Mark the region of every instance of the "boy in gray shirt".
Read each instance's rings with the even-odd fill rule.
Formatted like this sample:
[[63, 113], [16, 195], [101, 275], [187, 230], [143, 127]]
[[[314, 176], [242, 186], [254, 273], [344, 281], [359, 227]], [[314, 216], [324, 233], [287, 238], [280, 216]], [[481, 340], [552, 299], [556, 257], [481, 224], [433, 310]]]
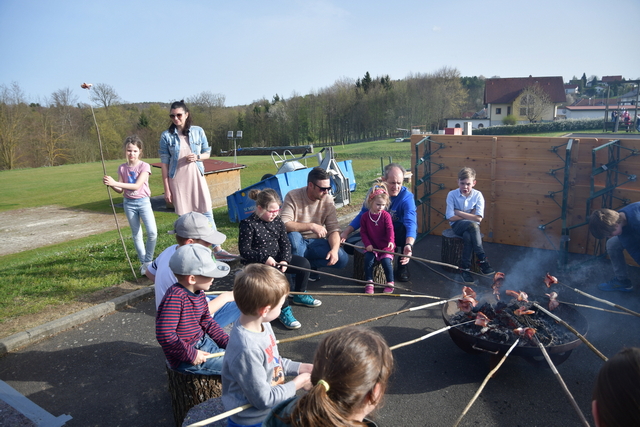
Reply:
[[[313, 364], [294, 362], [280, 356], [273, 331], [269, 322], [278, 318], [282, 306], [289, 291], [289, 283], [283, 273], [273, 267], [262, 264], [249, 264], [243, 271], [236, 275], [234, 286], [235, 301], [241, 313], [240, 317], [233, 327], [226, 349], [222, 370], [222, 400], [226, 411], [249, 403], [253, 406], [228, 418], [228, 426], [260, 426], [272, 407], [294, 396], [298, 389], [311, 389], [310, 374], [313, 368]], [[296, 376], [292, 381], [285, 383], [286, 375]]]

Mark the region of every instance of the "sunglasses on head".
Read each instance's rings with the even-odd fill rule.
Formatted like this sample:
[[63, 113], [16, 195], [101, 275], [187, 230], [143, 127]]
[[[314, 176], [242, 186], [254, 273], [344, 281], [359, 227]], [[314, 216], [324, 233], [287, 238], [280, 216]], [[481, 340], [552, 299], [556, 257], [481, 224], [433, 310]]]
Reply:
[[331, 191], [331, 187], [322, 187], [313, 182], [311, 183], [320, 190], [324, 192], [328, 192]]

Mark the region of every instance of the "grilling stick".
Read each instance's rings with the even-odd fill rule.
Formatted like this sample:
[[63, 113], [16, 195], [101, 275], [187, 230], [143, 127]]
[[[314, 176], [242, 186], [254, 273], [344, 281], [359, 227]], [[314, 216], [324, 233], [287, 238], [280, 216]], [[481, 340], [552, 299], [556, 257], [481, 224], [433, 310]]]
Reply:
[[[107, 186], [107, 190], [115, 221], [116, 226], [122, 245], [125, 254], [132, 273], [135, 279], [138, 279], [132, 263], [128, 253], [116, 212], [111, 191], [111, 187]], [[100, 132], [95, 113], [91, 103], [89, 103], [96, 129], [97, 136], [99, 144], [99, 148], [103, 172], [103, 176], [107, 175], [102, 141], [101, 139]], [[90, 91], [93, 85], [89, 83], [83, 83], [80, 87]]]
[[[422, 261], [428, 263], [460, 270], [460, 267], [451, 264], [430, 260], [417, 257], [413, 256], [406, 255], [374, 248], [373, 251], [375, 252], [394, 255], [405, 258]], [[356, 249], [366, 250], [366, 247], [354, 245], [346, 242], [341, 242], [342, 245], [350, 246]], [[472, 271], [473, 272], [470, 273], [480, 275]]]
[[495, 368], [490, 371], [477, 391], [465, 408], [459, 417], [453, 427], [457, 427], [463, 418], [479, 396], [489, 380], [501, 366], [509, 355], [519, 342], [520, 338], [518, 338], [512, 345], [495, 367]]
[[[300, 336], [275, 341], [278, 344], [292, 342], [324, 334], [336, 331], [347, 327], [360, 325], [366, 323], [392, 316], [408, 312], [415, 311], [440, 305], [444, 304], [450, 301], [457, 300], [457, 297], [451, 299], [443, 300], [394, 312], [349, 324]], [[206, 356], [207, 359], [217, 357], [223, 356], [225, 352], [220, 352], [218, 353], [213, 353]]]
[[464, 325], [476, 321], [476, 319], [461, 323], [454, 325], [447, 326], [423, 336], [416, 339], [412, 340], [392, 346], [390, 349], [393, 350], [421, 341], [443, 332], [447, 331], [451, 328]]
[[572, 306], [587, 308], [616, 314], [627, 315], [631, 315], [630, 313], [626, 312], [610, 310], [598, 307], [587, 305], [577, 303], [573, 303], [565, 301], [562, 301], [558, 300], [559, 303], [569, 305], [574, 305]]
[[567, 328], [583, 342], [597, 355], [606, 362], [609, 359], [605, 356], [598, 350], [582, 335], [574, 328], [568, 324], [563, 320], [546, 309], [538, 304], [537, 302], [533, 302], [533, 305], [540, 310]]
[[205, 426], [209, 424], [230, 416], [240, 412], [251, 407], [251, 404], [246, 404], [241, 406], [219, 414], [213, 417], [188, 425], [187, 427], [196, 427]]
[[[338, 275], [321, 271], [314, 270], [296, 266], [293, 266], [289, 264], [283, 263], [276, 263], [277, 266], [281, 266], [295, 269], [302, 271], [308, 271], [308, 272], [326, 276], [345, 280], [349, 280], [357, 283], [368, 284], [372, 284], [369, 281], [352, 278], [345, 277]], [[397, 282], [394, 286], [395, 290], [396, 289], [404, 291], [413, 292], [411, 289], [406, 288], [397, 285]], [[376, 287], [387, 286], [377, 283], [373, 283]]]
[[[417, 298], [424, 298], [441, 300], [443, 298], [434, 296], [426, 295], [416, 295], [404, 294], [388, 293], [366, 294], [359, 292], [358, 293], [352, 292], [315, 292], [314, 290], [313, 295], [324, 296], [352, 296], [375, 297], [394, 297]], [[206, 295], [218, 295], [229, 291], [212, 291], [210, 292], [205, 292]], [[289, 292], [289, 295], [306, 295], [306, 292]]]
[[610, 301], [599, 298], [582, 291], [576, 288], [573, 288], [560, 282], [557, 283], [568, 288], [582, 295], [597, 301], [619, 309], [624, 311], [635, 316], [640, 317], [640, 313], [631, 310], [614, 303], [610, 302]]
[[[220, 414], [211, 418], [188, 425], [187, 427], [197, 427], [206, 425], [227, 417], [244, 410], [252, 406], [253, 405], [247, 404], [245, 405]], [[430, 337], [446, 331], [454, 327], [460, 326], [464, 325], [468, 323], [475, 322], [475, 320], [470, 320], [462, 323], [445, 327], [421, 337], [410, 341], [398, 344], [394, 346], [390, 347], [390, 350], [394, 350], [401, 347], [421, 341]], [[216, 353], [207, 357], [213, 357], [218, 355], [222, 355], [225, 353]], [[276, 341], [279, 343], [284, 341]]]
[[538, 346], [542, 352], [549, 366], [556, 377], [562, 388], [565, 393], [569, 399], [576, 412], [580, 418], [584, 426], [590, 427], [589, 423], [588, 423], [574, 398], [550, 358], [545, 348], [536, 336], [536, 341]]

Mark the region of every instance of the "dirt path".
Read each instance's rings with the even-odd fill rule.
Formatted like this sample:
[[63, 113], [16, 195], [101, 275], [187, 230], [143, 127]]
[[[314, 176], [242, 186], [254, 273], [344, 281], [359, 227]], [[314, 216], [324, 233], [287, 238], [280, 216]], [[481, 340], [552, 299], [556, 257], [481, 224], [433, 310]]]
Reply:
[[[71, 209], [53, 205], [35, 208], [29, 208], [0, 212], [0, 256], [6, 255], [66, 241], [80, 238], [116, 229], [113, 214], [108, 214]], [[121, 227], [128, 226], [126, 218], [123, 214], [118, 214], [118, 220]]]
[[[0, 213], [0, 256], [6, 255], [97, 234], [116, 229], [115, 221], [113, 215], [65, 208], [58, 206], [44, 206], [45, 207], [19, 209]], [[0, 337], [4, 337], [59, 318], [64, 316], [106, 301], [149, 285], [150, 281], [145, 278], [136, 282], [126, 282], [83, 296], [81, 300], [69, 304], [49, 306], [36, 315], [23, 316], [3, 322], [0, 332]], [[121, 227], [128, 227], [128, 223], [124, 214], [118, 214], [118, 220]]]

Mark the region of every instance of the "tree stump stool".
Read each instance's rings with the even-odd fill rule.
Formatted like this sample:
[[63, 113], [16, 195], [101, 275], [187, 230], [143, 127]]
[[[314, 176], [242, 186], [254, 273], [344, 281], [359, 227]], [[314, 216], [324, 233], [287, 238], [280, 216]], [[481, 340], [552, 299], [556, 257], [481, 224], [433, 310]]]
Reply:
[[[441, 262], [449, 264], [456, 266], [460, 265], [464, 242], [463, 238], [455, 234], [453, 230], [450, 228], [443, 231], [442, 235], [441, 254]], [[477, 273], [481, 273], [481, 270], [477, 262], [477, 258], [475, 253], [472, 253], [471, 265], [470, 270]], [[460, 270], [450, 267], [443, 266], [443, 270], [450, 272], [457, 272]]]
[[181, 426], [186, 415], [191, 408], [205, 401], [222, 395], [222, 390], [221, 377], [214, 375], [198, 375], [182, 373], [171, 369], [167, 363], [166, 367], [168, 376], [168, 385], [171, 396], [175, 423], [177, 427]]
[[[358, 249], [354, 249], [353, 262], [353, 278], [361, 280], [365, 280], [365, 263], [364, 250]], [[381, 264], [375, 260], [373, 268], [373, 281], [378, 284], [386, 284], [387, 282], [385, 274]]]
[[[214, 417], [225, 412], [221, 397], [217, 397], [208, 400], [195, 406], [189, 410], [182, 424], [182, 427], [187, 427], [192, 424]], [[227, 427], [227, 417], [217, 421], [203, 425], [203, 427]]]

